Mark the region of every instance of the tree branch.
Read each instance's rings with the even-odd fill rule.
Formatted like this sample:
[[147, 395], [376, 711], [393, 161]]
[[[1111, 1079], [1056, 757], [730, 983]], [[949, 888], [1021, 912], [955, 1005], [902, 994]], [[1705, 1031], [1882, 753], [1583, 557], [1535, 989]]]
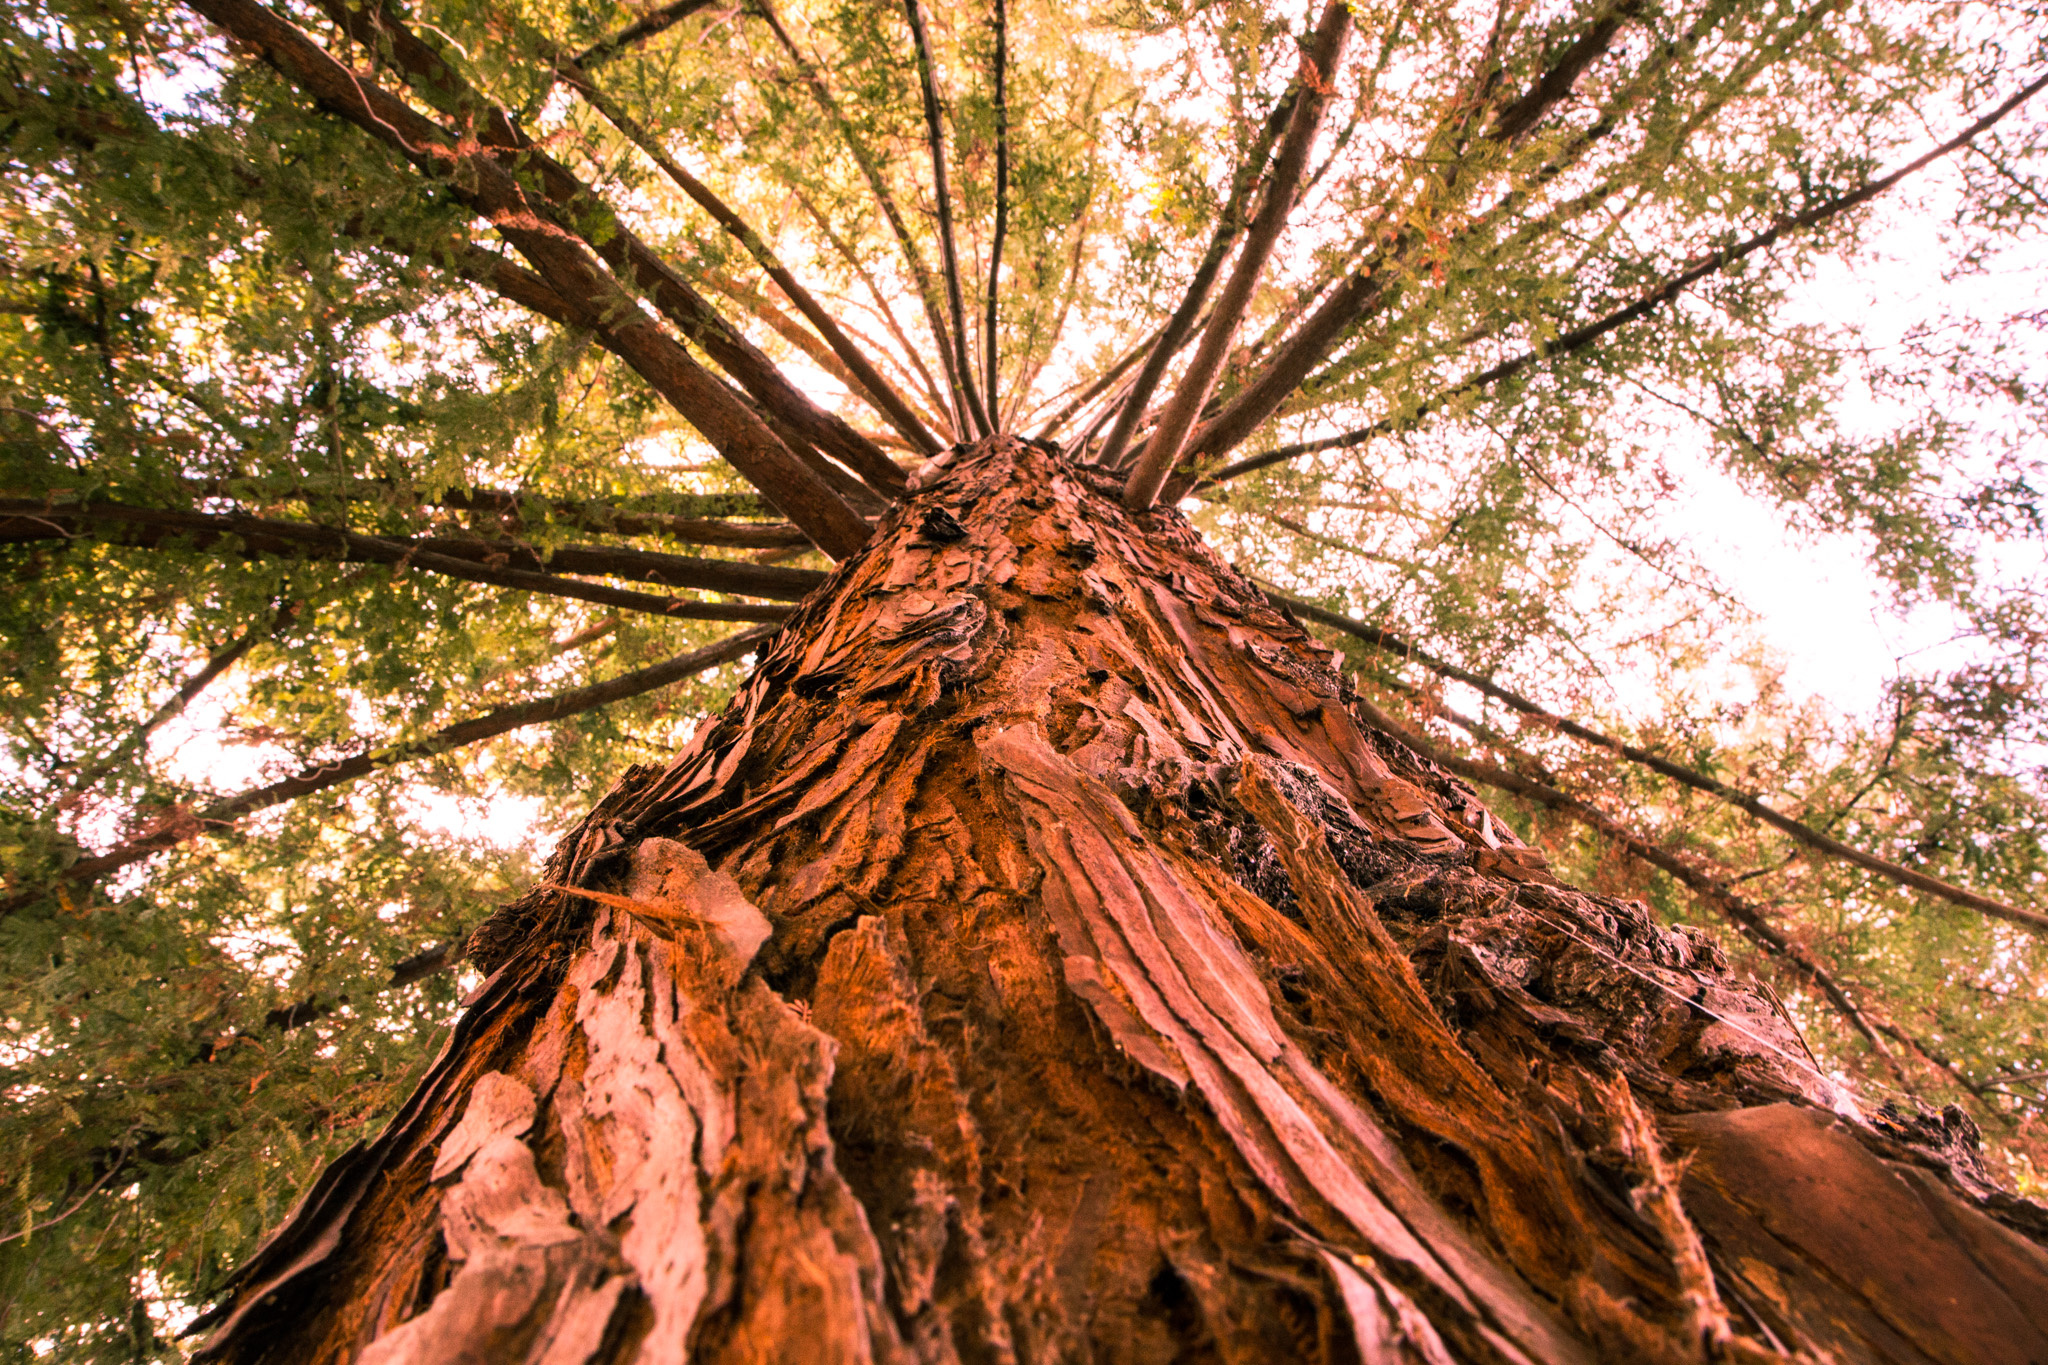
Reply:
[[1702, 791], [1778, 829], [1812, 849], [1871, 871], [1901, 886], [1927, 893], [1977, 912], [2039, 930], [2048, 929], [2048, 914], [2009, 905], [1849, 846], [1716, 779], [1600, 733], [1553, 712], [1481, 676], [1435, 658], [1391, 633], [1292, 597], [1267, 584], [1259, 584], [1277, 603], [1298, 615], [1417, 662], [1436, 673], [1459, 681], [1550, 727], [1625, 758], [1691, 788]]
[[1006, 93], [1007, 17], [1005, 0], [994, 0], [993, 104], [996, 138], [996, 173], [994, 221], [986, 297], [984, 348], [986, 406], [993, 423], [1000, 425], [1001, 406], [998, 388], [999, 327], [998, 322], [999, 276], [1008, 218], [1009, 167], [1008, 116]]
[[635, 22], [589, 46], [571, 59], [575, 66], [587, 71], [622, 54], [626, 49], [657, 35], [692, 15], [710, 7], [714, 0], [673, 0], [673, 2], [651, 11]]
[[375, 8], [350, 9], [348, 0], [318, 0], [325, 12], [352, 37], [379, 52], [387, 51], [415, 90], [466, 127], [481, 118], [483, 144], [500, 154], [510, 170], [539, 170], [542, 192], [555, 210], [554, 223], [575, 233], [624, 279], [646, 288], [654, 305], [742, 386], [772, 419], [781, 421], [796, 437], [791, 448], [802, 458], [809, 444], [878, 480], [888, 497], [900, 491], [900, 472], [875, 446], [838, 416], [819, 407], [689, 285], [667, 260], [638, 237], [588, 184], [549, 155], [517, 126], [509, 113], [476, 90], [434, 47], [421, 40], [397, 17], [382, 8], [383, 0], [369, 0]]
[[1312, 144], [1334, 90], [1332, 86], [1352, 19], [1345, 0], [1330, 0], [1303, 59], [1303, 88], [1294, 105], [1258, 213], [1248, 230], [1241, 254], [1215, 305], [1197, 350], [1129, 476], [1123, 502], [1133, 512], [1151, 507], [1179, 461], [1191, 430], [1207, 402], [1251, 295], [1292, 208]]
[[[927, 455], [935, 454], [941, 446], [915, 413], [835, 320], [779, 260], [758, 233], [722, 199], [670, 156], [649, 131], [596, 86], [587, 73], [565, 59], [554, 58], [556, 73], [648, 157], [679, 188], [710, 215], [729, 236], [740, 243], [811, 324], [852, 377], [851, 387], [868, 399], [914, 448]], [[877, 451], [854, 466], [863, 478], [891, 497], [902, 493], [905, 474]]]
[[[1757, 252], [1769, 248], [1793, 232], [1809, 228], [1874, 199], [1927, 166], [1967, 146], [2048, 85], [2048, 76], [2043, 74], [1947, 141], [1885, 175], [1778, 221], [1742, 241], [1707, 254], [1621, 307], [1558, 337], [1547, 346], [1523, 353], [1469, 376], [1428, 399], [1398, 419], [1388, 418], [1340, 435], [1276, 448], [1203, 476], [1199, 483], [1214, 484], [1300, 455], [1353, 446], [1417, 420], [1459, 396], [1491, 386], [1542, 362], [1579, 352], [1609, 334], [1656, 311], [1692, 285]], [[1224, 444], [1221, 435], [1212, 442], [1207, 434], [1211, 427], [1221, 432], [1225, 417], [1218, 417], [1193, 445], [1193, 454], [1220, 454], [1252, 431], [1250, 426]]]
[[[756, 494], [653, 494], [637, 500], [682, 511], [643, 510], [602, 501], [555, 498], [491, 488], [451, 489], [437, 496], [416, 498], [417, 504], [524, 520], [559, 522], [586, 531], [627, 536], [662, 536], [695, 544], [737, 548], [776, 549], [802, 548], [812, 544], [799, 528], [784, 522], [725, 520], [729, 517], [771, 517], [774, 507]], [[257, 479], [190, 479], [180, 481], [196, 498], [230, 497], [239, 500], [285, 499], [313, 504], [329, 500], [380, 501], [416, 495], [390, 482], [368, 479], [343, 481], [332, 486], [294, 481], [277, 487]]]
[[1525, 797], [1578, 822], [1613, 842], [1632, 858], [1665, 871], [1715, 910], [1747, 938], [1812, 982], [1850, 1026], [1887, 1060], [1891, 1056], [1870, 1021], [1814, 956], [1775, 927], [1765, 912], [1734, 894], [1725, 883], [1686, 859], [1639, 836], [1596, 807], [1553, 786], [1491, 763], [1464, 758], [1437, 745], [1401, 724], [1361, 695], [1351, 701], [1376, 726], [1444, 769], [1466, 779]]
[[903, 0], [914, 44], [931, 159], [943, 271], [952, 326], [953, 364], [960, 377], [963, 401], [979, 436], [994, 435], [994, 425], [977, 391], [967, 347], [965, 311], [954, 232], [950, 187], [946, 161], [943, 116], [937, 93], [935, 64], [919, 0]]
[[798, 600], [825, 578], [815, 571], [598, 547], [565, 547], [546, 562], [531, 548], [503, 542], [430, 538], [398, 540], [367, 536], [339, 529], [236, 514], [209, 514], [98, 503], [55, 508], [30, 500], [0, 499], [0, 544], [75, 538], [88, 524], [119, 527], [118, 543], [145, 549], [178, 542], [202, 549], [232, 538], [246, 554], [376, 563], [680, 619], [779, 621], [787, 614], [786, 608], [745, 603], [709, 603], [670, 598], [583, 582], [536, 568], [509, 567], [513, 561], [564, 566], [570, 572], [611, 575], [722, 592]]
[[[867, 527], [824, 482], [822, 457], [788, 445], [696, 363], [681, 344], [654, 325], [619, 280], [645, 285], [655, 306], [722, 366], [745, 381], [758, 402], [824, 448], [833, 450], [845, 424], [821, 412], [619, 220], [583, 182], [529, 143], [502, 110], [475, 95], [440, 55], [386, 15], [347, 9], [341, 0], [327, 0], [330, 14], [352, 37], [390, 55], [425, 99], [456, 110], [472, 131], [460, 140], [389, 92], [351, 72], [309, 36], [255, 0], [187, 0], [188, 6], [258, 50], [273, 67], [323, 105], [398, 151], [457, 198], [487, 218], [565, 301], [578, 325], [587, 327], [637, 370], [751, 482], [768, 494], [831, 555], [843, 557], [865, 542]], [[515, 158], [523, 175], [540, 183], [536, 199], [500, 159]], [[586, 253], [587, 248], [622, 274], [616, 279]]]
[[1152, 332], [1093, 381], [1081, 388], [1079, 393], [1057, 410], [1039, 426], [1035, 439], [1047, 440], [1089, 404], [1111, 388], [1139, 361], [1154, 352], [1163, 333], [1163, 329]]
[[1253, 146], [1237, 169], [1209, 243], [1174, 313], [1158, 334], [1157, 340], [1103, 447], [1099, 461], [1112, 468], [1119, 467], [1171, 359], [1193, 333], [1215, 281], [1243, 225], [1244, 209], [1271, 157], [1273, 146], [1289, 124], [1303, 85], [1298, 79], [1272, 108]]
[[751, 7], [764, 21], [797, 68], [801, 80], [838, 131], [863, 174], [903, 254], [936, 344], [951, 394], [961, 437], [968, 434], [972, 427], [954, 364], [953, 342], [935, 299], [931, 275], [873, 156], [858, 136], [824, 83], [776, 17], [769, 0], [750, 0]]
[[296, 615], [298, 603], [287, 601], [280, 605], [268, 623], [251, 627], [212, 655], [181, 684], [179, 688], [104, 756], [81, 771], [65, 788], [65, 800], [73, 799], [99, 781], [123, 759], [140, 748], [156, 730], [179, 715], [202, 692], [242, 658], [259, 642], [287, 630]]
[[[501, 708], [442, 729], [424, 738], [333, 762], [313, 764], [286, 779], [219, 800], [186, 819], [168, 822], [164, 827], [109, 852], [82, 858], [58, 875], [57, 883], [74, 885], [96, 879], [203, 834], [220, 830], [247, 816], [344, 783], [397, 764], [443, 753], [525, 727], [560, 720], [650, 691], [739, 658], [770, 638], [779, 627], [760, 626], [677, 656], [662, 663], [602, 682]], [[1, 917], [47, 894], [46, 888], [16, 894], [0, 901]]]

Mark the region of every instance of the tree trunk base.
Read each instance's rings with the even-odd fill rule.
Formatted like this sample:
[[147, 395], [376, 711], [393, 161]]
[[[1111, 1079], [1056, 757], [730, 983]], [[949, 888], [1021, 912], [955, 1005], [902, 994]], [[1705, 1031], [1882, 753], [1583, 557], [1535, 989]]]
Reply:
[[1968, 1148], [1862, 1122], [1761, 993], [1734, 979], [1710, 942], [1656, 926], [1644, 908], [1563, 888], [1468, 788], [1356, 718], [1325, 653], [1165, 510], [1125, 515], [1116, 479], [1002, 437], [960, 455], [797, 612], [725, 714], [665, 770], [635, 769], [555, 856], [546, 885], [492, 920], [474, 946], [491, 973], [422, 1088], [376, 1142], [341, 1159], [230, 1288], [203, 1354], [233, 1361], [842, 1362], [1240, 1361], [2048, 1361], [2041, 1211], [1993, 1191]]

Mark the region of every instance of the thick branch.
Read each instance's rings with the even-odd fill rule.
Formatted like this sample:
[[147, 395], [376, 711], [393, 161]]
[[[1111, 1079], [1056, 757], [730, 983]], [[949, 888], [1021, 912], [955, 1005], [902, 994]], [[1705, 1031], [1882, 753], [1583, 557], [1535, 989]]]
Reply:
[[1275, 105], [1253, 145], [1238, 168], [1203, 257], [1192, 276], [1181, 301], [1162, 330], [1103, 447], [1099, 462], [1114, 468], [1120, 464], [1170, 362], [1194, 330], [1222, 266], [1243, 225], [1245, 207], [1266, 168], [1275, 143], [1289, 124], [1302, 86], [1298, 81]]
[[994, 435], [994, 425], [978, 394], [967, 349], [964, 299], [954, 232], [949, 176], [946, 161], [943, 115], [937, 93], [935, 64], [919, 0], [903, 0], [915, 48], [931, 162], [944, 276], [952, 327], [953, 363], [960, 377], [963, 400], [979, 436]]
[[1606, 53], [1622, 23], [1642, 10], [1641, 0], [1623, 0], [1598, 17], [1585, 32], [1568, 42], [1527, 91], [1512, 104], [1503, 109], [1486, 135], [1487, 139], [1498, 144], [1511, 144], [1531, 131], [1545, 114], [1569, 96], [1583, 71]]
[[[392, 540], [325, 527], [236, 514], [219, 515], [102, 503], [56, 508], [26, 500], [0, 499], [0, 543], [71, 539], [91, 526], [120, 528], [108, 539], [144, 549], [175, 543], [200, 549], [231, 539], [247, 554], [376, 563], [680, 619], [775, 621], [788, 614], [785, 608], [745, 603], [708, 603], [663, 597], [584, 582], [537, 569], [510, 567], [515, 558], [537, 565], [545, 562], [530, 548], [502, 542], [447, 539]], [[556, 559], [572, 572], [599, 573], [716, 591], [799, 599], [825, 577], [811, 571], [599, 547], [567, 547]]]
[[[1695, 263], [1602, 317], [1561, 335], [1542, 349], [1528, 351], [1460, 380], [1397, 419], [1386, 418], [1362, 428], [1335, 436], [1281, 447], [1225, 467], [1201, 481], [1214, 484], [1304, 454], [1357, 445], [1436, 410], [1458, 396], [1489, 387], [1539, 363], [1581, 351], [1607, 335], [1656, 311], [1694, 284], [1772, 246], [1790, 234], [1816, 225], [1876, 198], [1925, 167], [1968, 145], [2048, 85], [2048, 74], [2034, 80], [1948, 140], [1888, 174], [1794, 214], [1741, 241], [1698, 258]], [[1205, 426], [1191, 445], [1190, 456], [1219, 455], [1247, 437], [1286, 397], [1286, 393], [1264, 395], [1272, 401], [1250, 421], [1249, 387], [1224, 414]], [[1307, 375], [1305, 367], [1287, 386], [1289, 392]]]
[[316, 504], [331, 500], [370, 501], [416, 498], [420, 504], [537, 522], [556, 522], [587, 531], [625, 536], [662, 536], [695, 544], [737, 548], [775, 549], [802, 548], [811, 543], [799, 528], [783, 522], [725, 520], [732, 517], [771, 517], [775, 509], [758, 495], [661, 493], [627, 500], [644, 504], [639, 508], [599, 500], [555, 498], [491, 488], [452, 489], [432, 497], [421, 497], [384, 480], [345, 480], [331, 485], [296, 482], [280, 485], [257, 479], [182, 480], [196, 498], [231, 497], [240, 500], [286, 499]]
[[1600, 733], [1553, 712], [1485, 678], [1431, 656], [1393, 634], [1261, 585], [1277, 602], [1301, 616], [1422, 664], [1432, 671], [1465, 684], [1552, 728], [1631, 760], [1681, 784], [1709, 794], [1778, 829], [1808, 847], [1873, 872], [1901, 886], [1927, 893], [1984, 914], [2039, 930], [2048, 928], [2048, 914], [2011, 906], [1847, 845], [1716, 779]]
[[802, 457], [806, 442], [862, 471], [889, 496], [900, 490], [901, 475], [887, 457], [837, 415], [820, 408], [689, 285], [662, 257], [627, 227], [591, 187], [534, 143], [504, 110], [475, 90], [443, 56], [382, 7], [350, 9], [346, 0], [320, 0], [328, 15], [357, 41], [390, 54], [415, 90], [466, 127], [481, 119], [483, 144], [499, 152], [517, 154], [506, 159], [511, 170], [539, 170], [543, 193], [555, 209], [554, 222], [574, 232], [623, 278], [646, 287], [656, 307], [740, 384], [770, 417], [783, 423], [798, 438], [791, 447]]
[[[80, 859], [61, 873], [58, 882], [74, 885], [93, 880], [205, 833], [216, 832], [249, 815], [345, 783], [387, 767], [453, 750], [529, 726], [557, 721], [662, 687], [741, 657], [772, 636], [778, 627], [761, 626], [675, 657], [663, 663], [602, 682], [502, 708], [447, 727], [421, 739], [333, 762], [310, 765], [291, 777], [215, 802], [188, 818], [167, 822], [164, 828], [108, 852]], [[38, 889], [0, 900], [0, 916], [11, 912], [46, 894]]]
[[1208, 400], [1250, 297], [1293, 206], [1313, 140], [1321, 124], [1351, 22], [1350, 10], [1343, 0], [1332, 0], [1322, 15], [1308, 51], [1304, 55], [1303, 87], [1292, 110], [1258, 214], [1249, 228], [1241, 254], [1216, 303], [1197, 350], [1130, 475], [1124, 494], [1125, 506], [1136, 512], [1151, 507], [1180, 459], [1189, 434]]

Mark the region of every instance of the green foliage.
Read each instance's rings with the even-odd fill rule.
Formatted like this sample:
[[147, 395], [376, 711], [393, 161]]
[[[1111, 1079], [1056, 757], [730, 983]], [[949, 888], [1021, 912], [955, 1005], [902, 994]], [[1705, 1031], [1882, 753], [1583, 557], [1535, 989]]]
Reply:
[[[1379, 289], [1240, 455], [1359, 430], [1369, 435], [1198, 489], [1192, 514], [1227, 556], [1624, 738], [1752, 792], [1853, 844], [2020, 905], [2043, 905], [2043, 365], [2037, 297], [2042, 122], [2031, 104], [1891, 194], [1792, 232], [1585, 345], [1568, 340], [1699, 262], [1896, 167], [2041, 73], [2037, 15], [1998, 6], [1729, 1], [1621, 7], [1364, 3], [1292, 224], [1241, 325], [1216, 403], [1234, 402], [1322, 303], [1362, 271]], [[467, 981], [458, 965], [391, 984], [527, 884], [535, 854], [631, 762], [660, 762], [738, 677], [737, 667], [325, 791], [186, 841], [107, 878], [64, 879], [77, 860], [168, 829], [225, 794], [665, 659], [726, 631], [386, 566], [244, 552], [240, 541], [88, 534], [0, 542], [0, 1094], [0, 1358], [179, 1359], [175, 1329], [330, 1155], [374, 1130], [427, 1060]], [[756, 517], [739, 476], [594, 337], [524, 311], [461, 273], [501, 247], [446, 171], [421, 172], [177, 4], [10, 0], [1, 33], [0, 498], [266, 515], [386, 537], [489, 536], [539, 550], [618, 539], [590, 510]], [[1247, 2], [1008, 6], [1006, 237], [995, 345], [1008, 427], [1033, 433], [1171, 314], [1273, 105], [1295, 84], [1312, 12]], [[809, 1], [702, 12], [592, 66], [597, 85], [746, 221], [938, 431], [951, 410], [930, 319], [945, 312], [930, 164], [908, 23], [899, 6]], [[1894, 1034], [1886, 1063], [1786, 964], [1755, 953], [1825, 1062], [1872, 1088], [1970, 1104], [2022, 1182], [2043, 1180], [2048, 962], [2036, 937], [1816, 858], [1726, 805], [1503, 712], [1399, 658], [1345, 643], [1365, 687], [1444, 741], [1540, 774], [1737, 882]], [[878, 431], [754, 261], [549, 68], [638, 17], [611, 0], [417, 0], [403, 15], [477, 95], [407, 81], [394, 51], [345, 39], [316, 4], [278, 7], [370, 81], [471, 129], [501, 106], [819, 401]], [[1873, 684], [1868, 713], [1794, 695], [1673, 511], [1692, 488], [1732, 488], [1809, 543], [1855, 545], [1888, 607], [1943, 613], [1964, 644]], [[970, 319], [982, 317], [997, 193], [991, 10], [928, 6]], [[1916, 223], [1951, 286], [1889, 332], [1821, 316], [1811, 296]], [[1570, 875], [1715, 929], [1712, 910], [1549, 811], [1488, 793]], [[1608, 35], [1525, 127], [1515, 115], [1593, 32]], [[744, 558], [642, 527], [638, 548]], [[224, 650], [233, 661], [179, 713], [179, 689]], [[474, 489], [521, 494], [510, 511], [456, 506]]]

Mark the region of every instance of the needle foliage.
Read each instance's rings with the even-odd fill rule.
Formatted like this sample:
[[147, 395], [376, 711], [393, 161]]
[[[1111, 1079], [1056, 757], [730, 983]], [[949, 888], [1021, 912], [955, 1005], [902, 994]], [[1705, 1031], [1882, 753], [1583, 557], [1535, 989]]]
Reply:
[[[631, 763], [658, 763], [742, 675], [745, 641], [688, 679], [592, 703], [584, 690], [725, 640], [785, 599], [734, 568], [828, 569], [848, 526], [884, 514], [909, 470], [987, 424], [1132, 464], [1208, 328], [1227, 352], [1166, 489], [1225, 554], [1266, 581], [1415, 646], [1330, 633], [1371, 698], [1433, 745], [1523, 779], [1487, 796], [1570, 876], [1712, 930], [1783, 996], [1819, 1063], [1875, 1101], [1964, 1105], [2020, 1186], [2041, 1191], [2048, 1081], [2042, 758], [2048, 727], [2042, 507], [2043, 16], [2027, 5], [1896, 0], [1419, 0], [1324, 11], [1269, 3], [899, 4], [776, 0], [641, 7], [609, 0], [6, 1], [0, 64], [0, 1239], [0, 1358], [179, 1360], [176, 1330], [330, 1156], [372, 1132], [426, 1065], [465, 988], [464, 935], [530, 881], [533, 856]], [[1703, 549], [1721, 531], [1858, 566], [1882, 611], [1951, 639], [1842, 699], [1804, 696], [1763, 642], [1757, 613], [1814, 592], [1819, 575], [1742, 588]], [[2018, 912], [1988, 915], [1827, 854], [1732, 803], [1458, 682], [1438, 660], [1771, 807], [1811, 830]], [[1248, 224], [1279, 195], [1286, 225], [1238, 311], [1219, 302]], [[570, 700], [476, 743], [436, 735], [546, 697]], [[1637, 839], [1632, 847], [1532, 789], [1570, 796]], [[231, 808], [235, 796], [298, 777], [287, 797]], [[591, 584], [668, 601], [591, 600]]]

